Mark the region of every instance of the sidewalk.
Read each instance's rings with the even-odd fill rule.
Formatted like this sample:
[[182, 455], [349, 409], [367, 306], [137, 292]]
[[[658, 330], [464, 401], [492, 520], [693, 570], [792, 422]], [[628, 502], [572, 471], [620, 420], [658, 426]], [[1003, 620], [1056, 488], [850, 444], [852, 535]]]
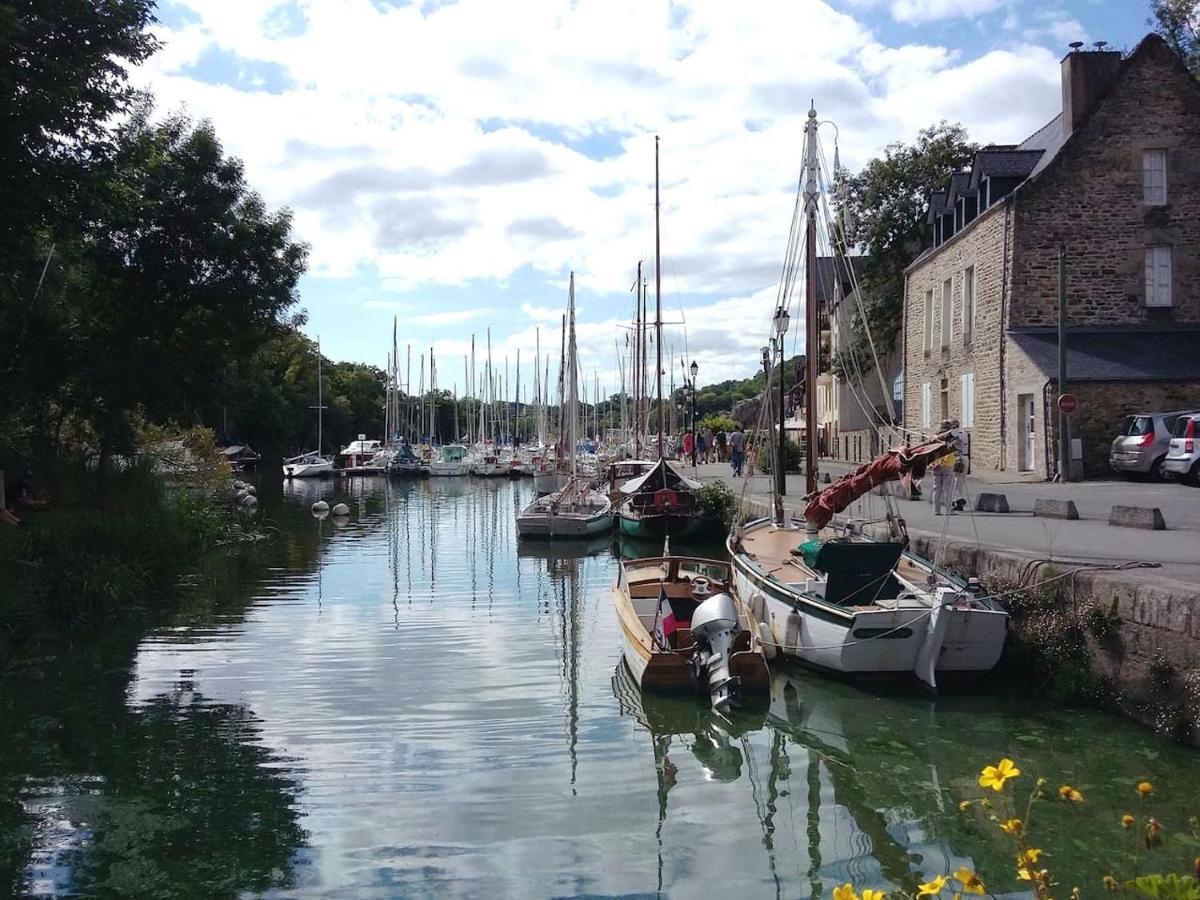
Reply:
[[[892, 503], [913, 536], [940, 537], [998, 550], [1010, 549], [1057, 559], [1112, 563], [1152, 561], [1161, 565], [1156, 574], [1200, 585], [1200, 491], [1177, 483], [1147, 484], [1119, 481], [1095, 481], [1069, 484], [1033, 483], [998, 483], [968, 475], [965, 488], [970, 501], [966, 512], [947, 517], [935, 517], [928, 496], [918, 501], [896, 498]], [[722, 480], [740, 497], [745, 488], [747, 498], [770, 505], [772, 481], [763, 473], [742, 479], [733, 478], [728, 464], [710, 464], [687, 470], [703, 481]], [[1167, 525], [1166, 532], [1108, 526], [1108, 516], [1113, 504], [1160, 507]], [[1033, 517], [1034, 502], [1040, 498], [1073, 499], [1081, 516], [1077, 521]], [[842, 516], [870, 522], [883, 519], [887, 508], [877, 489], [854, 502]], [[971, 506], [980, 490], [1005, 494], [1011, 511], [1006, 514], [972, 513]], [[805, 486], [803, 475], [788, 475], [785, 509], [800, 517]], [[849, 464], [823, 460], [820, 468], [835, 480], [851, 468]], [[894, 492], [898, 485], [885, 485], [882, 489]]]

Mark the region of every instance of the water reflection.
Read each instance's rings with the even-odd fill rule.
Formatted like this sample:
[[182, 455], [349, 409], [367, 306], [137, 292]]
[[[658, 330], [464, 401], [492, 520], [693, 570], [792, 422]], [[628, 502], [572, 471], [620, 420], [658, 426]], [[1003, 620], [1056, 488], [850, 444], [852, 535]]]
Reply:
[[[993, 690], [938, 699], [834, 682], [792, 668], [775, 671], [769, 704], [722, 719], [701, 700], [642, 697], [620, 667], [621, 639], [610, 596], [618, 555], [656, 554], [660, 548], [609, 542], [517, 543], [512, 523], [532, 491], [528, 482], [360, 479], [262, 487], [259, 519], [279, 534], [217, 580], [203, 581], [192, 603], [149, 635], [109, 635], [114, 647], [46, 662], [0, 688], [0, 891], [19, 880], [47, 893], [90, 886], [112, 894], [142, 876], [149, 891], [173, 877], [180, 895], [367, 896], [704, 896], [730, 888], [747, 897], [827, 896], [837, 884], [910, 889], [919, 881], [968, 863], [995, 877], [997, 892], [1017, 893], [1009, 851], [992, 823], [957, 811], [957, 800], [976, 795], [978, 767], [1009, 754], [1027, 774], [1070, 781], [1089, 796], [1084, 808], [1052, 803], [1041, 816], [1056, 871], [1065, 883], [1089, 887], [1119, 849], [1118, 821], [1137, 777], [1155, 780], [1159, 817], [1181, 827], [1198, 773], [1196, 755], [1104, 715], [1037, 708]], [[347, 502], [352, 513], [343, 523], [311, 516], [315, 499]], [[1181, 868], [1195, 854], [1178, 842], [1166, 857]], [[183, 822], [228, 838], [227, 847], [181, 827]]]

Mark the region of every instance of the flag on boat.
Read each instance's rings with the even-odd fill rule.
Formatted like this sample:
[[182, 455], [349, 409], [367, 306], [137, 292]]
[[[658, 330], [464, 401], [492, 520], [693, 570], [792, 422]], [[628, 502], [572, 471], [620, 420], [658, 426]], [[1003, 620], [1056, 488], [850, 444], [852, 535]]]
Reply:
[[668, 650], [671, 646], [669, 640], [671, 634], [678, 628], [667, 594], [665, 584], [660, 584], [660, 593], [659, 604], [654, 635], [656, 642], [661, 649]]

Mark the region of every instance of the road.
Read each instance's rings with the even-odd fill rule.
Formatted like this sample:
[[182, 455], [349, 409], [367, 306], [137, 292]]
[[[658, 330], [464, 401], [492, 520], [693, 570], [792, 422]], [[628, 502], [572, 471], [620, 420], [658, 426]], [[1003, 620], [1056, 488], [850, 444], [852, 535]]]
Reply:
[[[912, 534], [937, 535], [999, 549], [1010, 549], [1062, 560], [1159, 563], [1161, 575], [1200, 584], [1200, 490], [1176, 483], [1155, 484], [1120, 481], [1091, 481], [1066, 485], [1024, 482], [1001, 483], [967, 475], [966, 491], [972, 502], [980, 491], [1004, 493], [1011, 511], [1005, 514], [966, 512], [950, 517], [935, 517], [929, 500], [930, 486], [926, 485], [925, 500], [895, 499], [895, 505]], [[1165, 532], [1108, 526], [1108, 517], [1113, 504], [1159, 507], [1168, 526]], [[702, 481], [721, 479], [736, 492], [764, 502], [771, 498], [769, 477], [760, 474], [748, 479], [733, 479], [727, 464], [700, 465], [695, 472]], [[1081, 517], [1077, 522], [1033, 517], [1034, 504], [1038, 498], [1073, 499]], [[886, 509], [878, 489], [855, 502], [845, 514], [866, 521], [883, 519]], [[804, 477], [792, 475], [787, 478], [786, 508], [799, 515], [804, 489]], [[822, 461], [822, 470], [835, 479], [851, 468], [843, 462]]]

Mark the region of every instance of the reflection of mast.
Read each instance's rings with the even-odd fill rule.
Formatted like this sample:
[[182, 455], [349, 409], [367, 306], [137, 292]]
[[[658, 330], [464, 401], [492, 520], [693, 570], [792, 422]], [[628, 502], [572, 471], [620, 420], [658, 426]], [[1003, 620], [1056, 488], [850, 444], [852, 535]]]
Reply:
[[658, 735], [651, 733], [655, 760], [657, 798], [658, 802], [658, 815], [655, 834], [657, 846], [657, 891], [660, 895], [663, 889], [663, 872], [662, 831], [667, 811], [668, 792], [675, 783], [677, 770], [667, 755], [671, 740], [670, 735]]
[[572, 794], [575, 794], [576, 771], [578, 763], [577, 750], [579, 715], [578, 709], [579, 703], [579, 636], [580, 632], [579, 615], [579, 568], [571, 565], [571, 571], [567, 578], [570, 600], [569, 612], [570, 620], [569, 668], [568, 675], [569, 697], [569, 730]]
[[775, 803], [778, 793], [776, 785], [780, 773], [777, 764], [777, 753], [782, 750], [783, 744], [782, 736], [775, 731], [772, 736], [771, 768], [768, 783], [768, 796], [765, 812], [759, 794], [756, 760], [746, 734], [741, 735], [741, 743], [747, 766], [747, 772], [751, 787], [752, 798], [762, 831], [762, 844], [767, 854], [768, 867], [774, 881], [776, 897], [781, 897], [781, 885], [777, 869], [773, 842]]

